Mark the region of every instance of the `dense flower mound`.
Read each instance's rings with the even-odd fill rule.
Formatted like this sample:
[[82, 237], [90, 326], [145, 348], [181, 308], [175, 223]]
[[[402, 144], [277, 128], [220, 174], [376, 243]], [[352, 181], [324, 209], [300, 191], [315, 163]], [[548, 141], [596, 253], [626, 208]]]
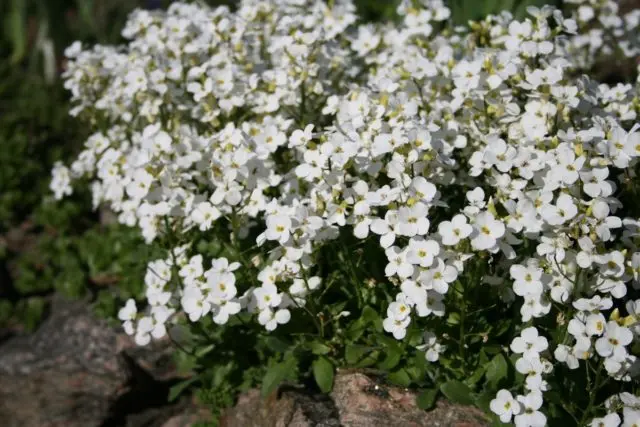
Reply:
[[[71, 179], [89, 177], [95, 205], [108, 205], [123, 223], [139, 227], [148, 243], [161, 238], [173, 242], [166, 258], [150, 262], [145, 279], [147, 306], [140, 314], [133, 299], [119, 313], [127, 332], [143, 345], [166, 334], [168, 325], [184, 315], [193, 323], [209, 315], [219, 326], [247, 311], [269, 332], [295, 320], [294, 313], [317, 310], [317, 301], [337, 280], [354, 281], [354, 298], [363, 298], [358, 287], [385, 289], [383, 329], [400, 341], [415, 327], [424, 335], [418, 349], [435, 365], [453, 347], [439, 327], [461, 313], [460, 302], [490, 294], [486, 308], [517, 319], [506, 349], [523, 380], [519, 389], [501, 389], [489, 405], [500, 420], [522, 426], [546, 425], [544, 398], [555, 391], [548, 381], [558, 369], [577, 370], [598, 384], [619, 383], [625, 392], [598, 397], [604, 416], [590, 425], [631, 426], [640, 421], [640, 400], [631, 393], [639, 374], [640, 298], [640, 206], [637, 201], [640, 136], [636, 123], [640, 102], [638, 86], [600, 84], [586, 75], [596, 63], [614, 57], [636, 57], [640, 51], [640, 12], [619, 16], [615, 1], [572, 0], [565, 14], [550, 7], [529, 9], [529, 18], [517, 22], [508, 11], [462, 28], [451, 25], [450, 13], [441, 0], [404, 1], [397, 10], [402, 19], [397, 24], [359, 25], [352, 1], [244, 0], [236, 11], [174, 2], [166, 12], [135, 11], [122, 32], [129, 42], [123, 46], [69, 47], [66, 83], [76, 105], [72, 112], [96, 130], [70, 169], [60, 164], [53, 171], [52, 189], [59, 198], [71, 192]], [[323, 261], [328, 248], [340, 247], [355, 276], [335, 278]], [[196, 239], [223, 240], [230, 249], [215, 259], [199, 254]], [[382, 282], [358, 280], [382, 258]], [[343, 241], [366, 244], [363, 255], [336, 244]]]

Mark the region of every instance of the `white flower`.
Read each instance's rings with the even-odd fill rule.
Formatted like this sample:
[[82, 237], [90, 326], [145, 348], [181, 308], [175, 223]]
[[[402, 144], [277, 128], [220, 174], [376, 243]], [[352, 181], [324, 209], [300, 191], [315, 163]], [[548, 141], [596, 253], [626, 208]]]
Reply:
[[423, 340], [424, 344], [418, 345], [416, 348], [421, 351], [425, 351], [425, 357], [427, 361], [432, 362], [436, 362], [439, 358], [440, 353], [444, 352], [445, 348], [438, 342], [435, 334], [429, 331], [425, 331], [423, 335]]
[[262, 310], [277, 307], [281, 304], [282, 298], [277, 289], [275, 285], [271, 284], [263, 284], [263, 286], [254, 290], [253, 294], [256, 299], [258, 308]]
[[[437, 190], [435, 185], [428, 181], [423, 177], [419, 176], [414, 178], [411, 183], [410, 190], [414, 193], [415, 197], [424, 202], [428, 203], [433, 201], [437, 194]], [[427, 138], [430, 138], [427, 133]]]
[[463, 214], [458, 214], [453, 217], [451, 221], [443, 221], [439, 224], [438, 229], [443, 244], [449, 246], [455, 246], [463, 239], [467, 238], [473, 232], [473, 227], [467, 223], [467, 219]]
[[197, 204], [195, 208], [191, 213], [191, 218], [199, 227], [200, 231], [205, 231], [211, 228], [214, 221], [215, 221], [221, 216], [221, 212], [215, 207], [208, 202], [202, 202]]
[[482, 212], [475, 218], [474, 227], [475, 235], [471, 238], [471, 243], [474, 248], [478, 250], [487, 250], [493, 248], [496, 244], [498, 239], [505, 235], [505, 225], [500, 221], [495, 219], [493, 215], [489, 212]]
[[126, 301], [125, 306], [120, 309], [118, 313], [118, 317], [123, 323], [123, 327], [127, 335], [133, 335], [135, 331], [134, 327], [133, 322], [136, 318], [137, 314], [137, 310], [135, 301], [131, 298]]
[[576, 355], [575, 349], [570, 347], [566, 345], [561, 344], [556, 347], [554, 351], [554, 357], [560, 362], [564, 363], [571, 369], [575, 369], [579, 368], [579, 359]]
[[56, 199], [61, 199], [67, 195], [71, 195], [72, 193], [70, 171], [60, 161], [56, 162], [52, 171], [52, 179], [50, 184], [50, 188], [54, 193]]
[[543, 403], [543, 399], [540, 392], [531, 392], [525, 396], [518, 396], [517, 399], [522, 406], [521, 412], [515, 416], [514, 421], [516, 427], [545, 427], [547, 421], [546, 416], [541, 412], [537, 410], [541, 408]]
[[259, 323], [264, 326], [268, 331], [272, 331], [276, 329], [279, 324], [284, 324], [288, 323], [291, 317], [289, 310], [285, 309], [280, 309], [274, 312], [270, 308], [266, 308], [260, 311], [258, 318]]
[[181, 299], [181, 305], [184, 311], [192, 322], [196, 322], [202, 317], [209, 313], [211, 309], [211, 305], [207, 300], [201, 290], [195, 287], [187, 287]]
[[270, 240], [277, 240], [279, 243], [284, 244], [289, 240], [292, 223], [290, 217], [283, 215], [271, 215], [267, 217], [266, 222], [267, 227], [266, 234], [266, 238]]
[[514, 338], [510, 346], [511, 350], [515, 353], [522, 354], [526, 358], [537, 357], [540, 353], [548, 348], [548, 340], [543, 336], [538, 335], [538, 330], [532, 326], [522, 330], [519, 337]]
[[623, 410], [623, 414], [624, 420], [621, 427], [640, 427], [640, 409], [634, 409], [626, 406]]
[[398, 212], [398, 227], [397, 225], [398, 234], [410, 237], [417, 235], [424, 235], [428, 232], [430, 221], [427, 219], [428, 209], [426, 205], [420, 202], [419, 202], [410, 207], [401, 207]]
[[602, 313], [594, 313], [589, 315], [588, 315], [585, 321], [585, 332], [590, 336], [598, 335], [599, 336], [603, 334], [605, 330], [606, 320]]
[[399, 320], [403, 320], [407, 318], [411, 313], [411, 309], [405, 302], [401, 301], [396, 301], [389, 304], [387, 311], [387, 316], [394, 319]]
[[424, 267], [428, 267], [432, 265], [434, 261], [434, 257], [439, 254], [440, 250], [438, 243], [432, 240], [420, 240], [413, 238], [409, 242], [406, 258], [409, 263]]
[[616, 427], [620, 426], [621, 420], [619, 415], [615, 413], [611, 413], [606, 415], [605, 417], [593, 419], [590, 424], [590, 427]]
[[551, 225], [560, 225], [575, 217], [578, 211], [576, 206], [573, 202], [572, 197], [564, 193], [557, 197], [556, 205], [547, 205], [543, 208], [541, 213], [544, 220]]
[[626, 356], [626, 351], [625, 346], [629, 345], [633, 339], [633, 333], [627, 328], [619, 325], [614, 321], [609, 321], [607, 324], [604, 336], [598, 339], [595, 344], [596, 350], [600, 356], [605, 357], [620, 358]]
[[457, 278], [458, 274], [458, 270], [454, 266], [445, 264], [439, 257], [436, 261], [435, 266], [433, 266], [427, 270], [422, 272], [420, 276], [420, 282], [425, 286], [441, 294], [446, 294], [449, 288], [449, 284], [454, 282]]
[[153, 176], [147, 172], [143, 169], [139, 169], [134, 172], [133, 181], [127, 185], [126, 190], [128, 195], [134, 199], [141, 199], [147, 195], [150, 189], [151, 184], [153, 181]]
[[516, 264], [515, 264], [510, 267], [510, 274], [514, 281], [513, 290], [516, 295], [523, 296], [530, 294], [533, 295], [541, 295], [543, 290], [543, 285], [541, 280], [542, 276], [542, 268], [528, 267]]
[[230, 316], [234, 315], [239, 313], [242, 307], [240, 302], [233, 300], [228, 301], [226, 300], [218, 300], [214, 299], [215, 305], [212, 310], [212, 315], [213, 321], [217, 324], [224, 324], [228, 322]]
[[388, 211], [385, 215], [384, 219], [377, 218], [372, 221], [371, 226], [371, 231], [381, 236], [380, 239], [380, 245], [385, 249], [392, 245], [395, 241], [397, 233], [399, 235], [398, 229], [399, 221], [396, 211]]
[[490, 403], [490, 408], [492, 412], [499, 416], [500, 420], [504, 423], [507, 423], [511, 422], [513, 415], [517, 415], [521, 412], [521, 408], [520, 404], [512, 395], [508, 390], [503, 389], [498, 391], [496, 397]]
[[298, 129], [294, 131], [289, 139], [289, 145], [293, 147], [304, 146], [311, 140], [312, 136], [312, 132], [314, 128], [314, 124], [309, 124], [302, 130]]
[[407, 250], [402, 250], [396, 246], [388, 248], [385, 252], [389, 262], [385, 269], [385, 275], [389, 277], [397, 274], [400, 278], [408, 278], [413, 274], [414, 268], [407, 258]]
[[400, 340], [404, 338], [406, 334], [406, 329], [412, 319], [408, 316], [402, 320], [391, 318], [385, 318], [383, 321], [383, 327], [385, 331], [393, 334], [394, 338]]

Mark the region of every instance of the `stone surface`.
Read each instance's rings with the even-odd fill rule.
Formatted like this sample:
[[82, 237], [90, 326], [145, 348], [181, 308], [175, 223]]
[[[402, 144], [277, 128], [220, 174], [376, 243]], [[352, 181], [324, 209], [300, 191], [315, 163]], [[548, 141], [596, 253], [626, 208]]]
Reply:
[[[0, 426], [12, 427], [188, 427], [197, 422], [210, 420], [212, 415], [186, 396], [173, 405], [166, 402], [169, 388], [180, 380], [169, 357], [171, 349], [168, 343], [156, 343], [147, 347], [138, 347], [127, 337], [93, 316], [85, 303], [54, 298], [48, 318], [33, 335], [12, 338], [0, 347]], [[415, 404], [415, 392], [388, 385], [358, 371], [341, 370], [337, 373], [333, 390], [329, 396], [310, 392], [301, 387], [285, 385], [267, 399], [262, 399], [258, 390], [252, 390], [240, 396], [235, 406], [225, 412], [221, 420], [221, 427], [480, 427], [488, 425], [479, 410], [440, 401], [432, 412], [421, 411]]]
[[266, 399], [262, 399], [258, 390], [251, 390], [240, 397], [235, 407], [225, 412], [220, 427], [416, 427], [481, 427], [489, 425], [481, 411], [475, 408], [458, 405], [440, 400], [434, 410], [427, 412], [418, 408], [415, 402], [416, 396], [415, 392], [379, 383], [370, 377], [358, 372], [342, 371], [336, 377], [333, 390], [329, 397], [310, 394], [300, 389], [282, 386], [277, 393]]
[[354, 372], [337, 375], [331, 396], [340, 415], [340, 423], [346, 427], [371, 427], [375, 426], [396, 427], [481, 427], [489, 424], [484, 419], [482, 412], [475, 408], [453, 404], [440, 399], [437, 404], [436, 408], [428, 412], [424, 411], [417, 407], [416, 400], [416, 392], [378, 383], [373, 379], [361, 373]]
[[181, 425], [177, 417], [197, 413], [200, 420], [207, 419], [192, 401], [186, 398], [176, 404], [168, 405], [166, 400], [170, 386], [178, 381], [174, 368], [168, 361], [168, 346], [162, 343], [140, 349], [125, 335], [118, 332], [93, 316], [85, 303], [68, 301], [55, 297], [52, 302], [50, 315], [34, 334], [12, 338], [0, 346], [0, 418], [3, 427], [70, 427], [161, 426], [174, 419], [167, 427], [185, 427], [196, 422], [192, 417], [188, 424], [185, 417]]
[[318, 394], [311, 394], [300, 388], [290, 387], [280, 387], [277, 393], [266, 399], [262, 399], [259, 391], [255, 389], [249, 391], [240, 396], [235, 406], [224, 413], [220, 421], [221, 427], [306, 427], [310, 426], [325, 427], [340, 427], [339, 417], [336, 409], [329, 397]]

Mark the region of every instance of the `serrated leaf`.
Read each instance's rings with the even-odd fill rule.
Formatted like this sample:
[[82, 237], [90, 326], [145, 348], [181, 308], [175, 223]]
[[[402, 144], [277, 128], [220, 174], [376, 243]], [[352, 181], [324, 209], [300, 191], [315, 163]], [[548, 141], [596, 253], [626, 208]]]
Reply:
[[471, 390], [468, 386], [461, 382], [456, 380], [452, 380], [445, 383], [440, 386], [440, 390], [446, 398], [455, 403], [469, 405], [473, 404], [473, 398]]
[[334, 376], [334, 367], [330, 361], [324, 357], [320, 357], [313, 362], [312, 367], [313, 372], [315, 380], [319, 387], [322, 392], [326, 393], [330, 392], [333, 386]]
[[428, 411], [434, 408], [436, 403], [438, 394], [438, 389], [427, 389], [420, 393], [416, 398], [416, 402], [419, 408]]

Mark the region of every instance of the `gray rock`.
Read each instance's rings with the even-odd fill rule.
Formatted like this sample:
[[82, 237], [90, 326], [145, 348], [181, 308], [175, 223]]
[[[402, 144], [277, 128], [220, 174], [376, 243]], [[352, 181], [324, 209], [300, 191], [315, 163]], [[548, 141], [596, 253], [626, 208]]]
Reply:
[[[137, 346], [125, 335], [118, 332], [94, 316], [85, 303], [68, 301], [55, 296], [52, 303], [50, 315], [34, 334], [13, 338], [0, 346], [0, 418], [3, 427], [69, 427], [162, 426], [165, 422], [182, 414], [199, 413], [198, 421], [210, 419], [195, 403], [186, 398], [176, 404], [168, 405], [166, 400], [170, 386], [180, 380], [169, 358], [170, 348], [166, 342], [143, 348]], [[191, 424], [174, 424], [183, 427]]]

